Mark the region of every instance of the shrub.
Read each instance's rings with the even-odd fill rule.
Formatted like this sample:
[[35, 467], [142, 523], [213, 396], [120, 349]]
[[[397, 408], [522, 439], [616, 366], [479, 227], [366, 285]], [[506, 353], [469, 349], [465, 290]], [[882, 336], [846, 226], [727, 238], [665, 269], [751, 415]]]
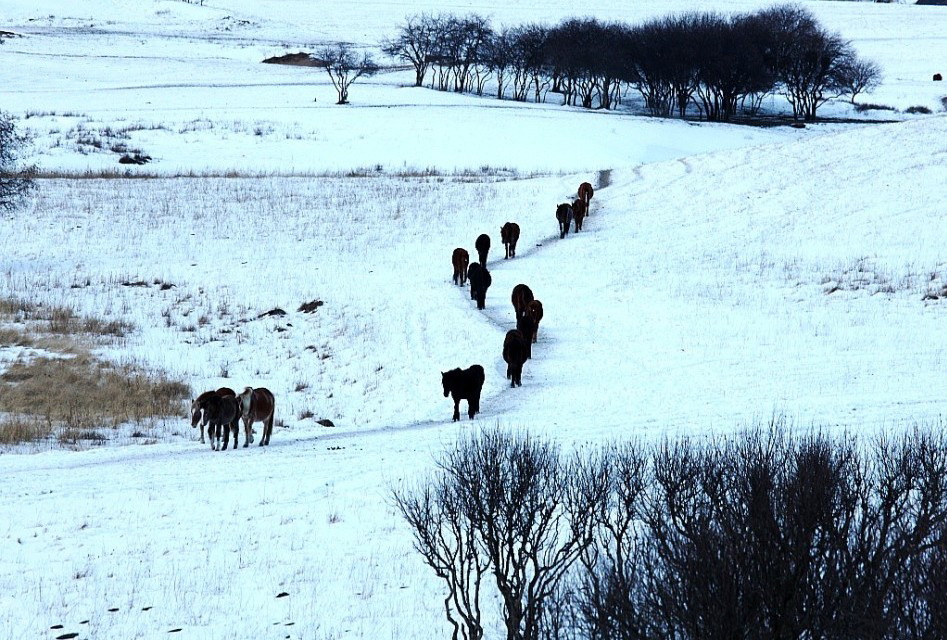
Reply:
[[932, 110], [926, 106], [920, 105], [915, 105], [917, 106], [912, 106], [905, 109], [905, 113], [914, 114], [931, 114]]

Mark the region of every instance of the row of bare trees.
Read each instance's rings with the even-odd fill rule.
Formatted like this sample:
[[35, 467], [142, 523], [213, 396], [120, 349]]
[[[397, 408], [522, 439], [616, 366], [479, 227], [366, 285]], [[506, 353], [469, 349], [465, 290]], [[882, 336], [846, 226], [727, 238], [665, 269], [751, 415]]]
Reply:
[[860, 638], [927, 640], [947, 637], [947, 439], [943, 434], [917, 430], [896, 438], [834, 438], [819, 434], [791, 438], [783, 429], [773, 429], [699, 443], [684, 441], [651, 446], [629, 445], [567, 456], [547, 442], [493, 430], [463, 441], [439, 459], [436, 473], [420, 486], [394, 490], [395, 502], [414, 533], [415, 546], [446, 587], [444, 606], [455, 639], [478, 640], [486, 635], [482, 604], [487, 588], [499, 593], [506, 640], [574, 639], [619, 640], [827, 639]]
[[542, 101], [550, 91], [563, 95], [563, 103], [592, 108], [612, 108], [620, 103], [623, 87], [630, 87], [640, 93], [648, 110], [655, 115], [686, 115], [689, 109], [710, 120], [730, 120], [740, 108], [753, 112], [767, 95], [782, 93], [791, 104], [796, 118], [814, 121], [818, 108], [830, 98], [861, 93], [874, 87], [881, 78], [878, 66], [858, 57], [849, 43], [822, 27], [807, 8], [787, 4], [753, 13], [726, 16], [714, 13], [691, 13], [652, 20], [636, 26], [590, 19], [569, 19], [552, 28], [534, 24], [494, 30], [483, 16], [419, 15], [408, 18], [395, 36], [381, 44], [384, 52], [414, 67], [416, 86], [423, 86], [429, 77], [431, 88], [483, 94], [488, 81], [495, 83], [497, 98]]

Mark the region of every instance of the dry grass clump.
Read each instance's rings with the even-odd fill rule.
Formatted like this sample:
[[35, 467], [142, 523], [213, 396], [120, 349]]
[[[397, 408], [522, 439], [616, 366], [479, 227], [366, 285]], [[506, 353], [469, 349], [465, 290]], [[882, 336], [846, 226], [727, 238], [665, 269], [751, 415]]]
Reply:
[[0, 415], [0, 446], [5, 445], [9, 446], [48, 439], [53, 434], [53, 424], [36, 416], [16, 415]]
[[182, 415], [182, 402], [190, 397], [190, 388], [181, 382], [173, 381], [161, 374], [152, 373], [130, 366], [121, 366], [98, 360], [87, 353], [68, 358], [41, 357], [32, 360], [13, 363], [0, 377], [0, 411], [16, 415], [36, 417], [63, 428], [75, 431], [88, 431], [98, 427], [116, 427], [123, 423], [137, 423], [154, 418]]
[[130, 324], [122, 321], [105, 321], [97, 318], [79, 317], [71, 307], [39, 304], [20, 299], [0, 297], [0, 319], [5, 317], [15, 322], [30, 323], [39, 323], [43, 325], [37, 328], [51, 334], [68, 336], [80, 334], [105, 337], [123, 337], [133, 328]]
[[0, 346], [16, 346], [39, 351], [19, 358], [0, 373], [0, 445], [12, 445], [47, 440], [54, 436], [63, 444], [89, 440], [106, 440], [100, 430], [162, 418], [183, 415], [183, 401], [192, 395], [189, 387], [164, 375], [130, 365], [118, 365], [95, 358], [81, 342], [89, 336], [111, 339], [123, 336], [133, 328], [127, 323], [78, 316], [70, 307], [39, 304], [20, 299], [0, 297], [0, 320], [23, 325], [0, 328]]

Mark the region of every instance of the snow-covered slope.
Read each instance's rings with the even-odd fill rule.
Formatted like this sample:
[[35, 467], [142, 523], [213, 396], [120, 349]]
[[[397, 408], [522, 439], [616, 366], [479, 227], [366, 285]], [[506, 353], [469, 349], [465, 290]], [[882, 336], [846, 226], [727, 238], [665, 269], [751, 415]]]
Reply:
[[[292, 4], [303, 25], [316, 3], [239, 2], [202, 8], [183, 2], [48, 3], [42, 13], [61, 17], [25, 22], [37, 12], [0, 0], [0, 13], [30, 37], [4, 44], [0, 56], [15, 56], [6, 108], [57, 112], [20, 121], [40, 133], [37, 161], [48, 170], [110, 166], [108, 157], [55, 147], [55, 128], [147, 123], [130, 138], [160, 159], [150, 169], [162, 175], [243, 168], [259, 178], [46, 179], [27, 209], [0, 217], [0, 296], [21, 296], [135, 324], [136, 330], [101, 355], [162, 368], [200, 389], [263, 384], [276, 392], [279, 420], [271, 446], [212, 453], [183, 419], [164, 426], [158, 444], [0, 454], [0, 637], [164, 638], [175, 628], [189, 638], [445, 638], [439, 583], [411, 549], [410, 535], [388, 500], [391, 485], [423, 479], [442, 447], [483, 425], [530, 431], [569, 445], [735, 430], [780, 414], [797, 425], [861, 431], [937, 422], [943, 412], [944, 198], [947, 173], [947, 118], [936, 116], [891, 125], [759, 130], [518, 105], [400, 88], [392, 79], [357, 87], [355, 110], [336, 110], [281, 70], [254, 88], [262, 37], [301, 37], [265, 9]], [[546, 311], [521, 388], [509, 389], [500, 355], [504, 333], [514, 325], [509, 291], [519, 282], [529, 284]], [[166, 45], [143, 72], [126, 59], [87, 59], [56, 77], [68, 46], [111, 39], [170, 41], [172, 29], [184, 34], [177, 59]], [[450, 252], [489, 232], [493, 281], [483, 313], [450, 280]], [[476, 362], [488, 371], [481, 416], [453, 424], [438, 372]], [[855, 3], [816, 3], [812, 8], [834, 27], [853, 15], [855, 36], [891, 43], [887, 19], [908, 14], [909, 7]], [[553, 211], [586, 179], [598, 187], [583, 231], [559, 240]], [[201, 16], [224, 10], [253, 34], [242, 62], [234, 28], [217, 34], [196, 25]], [[364, 21], [365, 38], [418, 7], [386, 3]], [[498, 228], [510, 219], [523, 229], [516, 259], [503, 261]], [[538, 18], [539, 5], [479, 8], [522, 21]], [[227, 60], [187, 76], [194, 50]], [[61, 16], [114, 20], [107, 36]], [[324, 10], [327, 38], [344, 31], [340, 10]], [[396, 176], [403, 166], [437, 169], [434, 176]], [[362, 167], [367, 177], [316, 176]], [[296, 310], [312, 299], [325, 301], [313, 315]], [[172, 284], [171, 288], [121, 286], [125, 281]], [[258, 318], [278, 306], [287, 316]], [[918, 21], [917, 38], [935, 37]]]

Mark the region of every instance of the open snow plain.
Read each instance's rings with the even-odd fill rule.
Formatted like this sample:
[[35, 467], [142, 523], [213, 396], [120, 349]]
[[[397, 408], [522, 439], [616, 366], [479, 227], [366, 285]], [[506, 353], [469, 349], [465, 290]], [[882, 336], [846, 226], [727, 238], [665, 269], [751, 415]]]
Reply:
[[[101, 355], [166, 371], [201, 389], [266, 385], [276, 393], [278, 420], [271, 447], [212, 453], [182, 418], [150, 426], [148, 447], [123, 440], [70, 452], [45, 444], [0, 455], [0, 637], [158, 638], [177, 628], [187, 638], [445, 638], [439, 583], [411, 548], [410, 533], [389, 503], [390, 486], [423, 478], [442, 449], [480, 425], [527, 430], [572, 447], [643, 438], [728, 432], [782, 416], [797, 426], [865, 431], [939, 423], [944, 407], [946, 249], [947, 119], [940, 114], [884, 125], [820, 125], [801, 130], [700, 124], [505, 102], [408, 88], [405, 74], [384, 74], [353, 87], [351, 107], [334, 106], [332, 89], [317, 70], [259, 65], [262, 58], [344, 38], [370, 46], [421, 5], [416, 3], [208, 2], [46, 2], [40, 11], [21, 2], [0, 0], [0, 28], [24, 35], [3, 44], [4, 104], [36, 136], [28, 158], [49, 174], [26, 209], [0, 217], [0, 295], [71, 306], [89, 316], [129, 321], [136, 329]], [[928, 81], [947, 49], [947, 12], [933, 8], [857, 3], [814, 3], [807, 6], [885, 68], [886, 83], [864, 101], [938, 109], [945, 89]], [[514, 325], [509, 292], [519, 281], [529, 284], [547, 312], [520, 388], [509, 390], [500, 354], [504, 333]], [[450, 252], [489, 232], [493, 281], [483, 313], [450, 280]], [[488, 372], [480, 416], [453, 425], [438, 372], [476, 362]], [[480, 11], [502, 25], [571, 15], [571, 6], [529, 2], [500, 6], [477, 2], [431, 5], [431, 10]], [[584, 231], [559, 241], [553, 212], [586, 179], [598, 187]], [[81, 171], [116, 170], [116, 142], [139, 148], [154, 158], [141, 179], [85, 179]], [[631, 9], [604, 2], [600, 17], [628, 20], [704, 5], [676, 2]], [[523, 228], [516, 259], [504, 262], [497, 229], [509, 219]], [[755, 7], [743, 2], [712, 5], [725, 12]], [[313, 315], [296, 310], [313, 299], [325, 302]], [[825, 113], [852, 115], [841, 102]], [[257, 317], [278, 306], [288, 315]]]

